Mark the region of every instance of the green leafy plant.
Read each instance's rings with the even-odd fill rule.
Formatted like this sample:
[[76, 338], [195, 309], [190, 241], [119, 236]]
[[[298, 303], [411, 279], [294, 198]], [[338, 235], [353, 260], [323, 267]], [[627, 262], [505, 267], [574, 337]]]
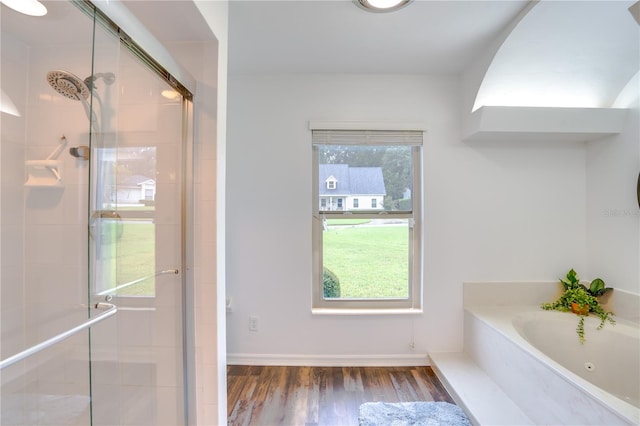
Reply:
[[603, 328], [608, 320], [613, 326], [616, 322], [612, 317], [614, 313], [605, 311], [597, 298], [613, 289], [606, 287], [604, 281], [599, 278], [594, 279], [588, 287], [580, 283], [579, 278], [575, 270], [571, 269], [566, 275], [565, 279], [559, 279], [565, 290], [561, 297], [552, 303], [545, 303], [541, 305], [542, 309], [572, 312], [580, 317], [576, 330], [581, 343], [585, 342], [584, 331], [584, 318], [592, 312], [599, 317], [601, 321], [598, 330]]
[[560, 278], [560, 281], [563, 285], [566, 291], [567, 289], [573, 288], [579, 285], [579, 279], [575, 270], [571, 269], [566, 275], [565, 279]]
[[598, 297], [603, 295], [613, 288], [606, 288], [605, 283], [601, 278], [597, 278], [591, 281], [589, 288], [588, 288], [579, 282], [579, 278], [575, 270], [571, 269], [563, 280], [561, 277], [560, 281], [563, 285], [566, 290], [581, 287], [593, 296]]
[[323, 270], [323, 294], [324, 298], [335, 298], [340, 297], [341, 293], [340, 286], [340, 282], [337, 276], [330, 270], [325, 267]]

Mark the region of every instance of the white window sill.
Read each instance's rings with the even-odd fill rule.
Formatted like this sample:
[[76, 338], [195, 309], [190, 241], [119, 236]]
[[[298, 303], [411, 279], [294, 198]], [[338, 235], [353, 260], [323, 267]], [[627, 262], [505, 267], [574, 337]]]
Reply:
[[404, 308], [382, 309], [362, 309], [344, 308], [340, 309], [334, 308], [312, 308], [311, 315], [331, 315], [335, 316], [342, 315], [354, 316], [365, 315], [416, 315], [423, 314], [423, 310], [414, 308]]

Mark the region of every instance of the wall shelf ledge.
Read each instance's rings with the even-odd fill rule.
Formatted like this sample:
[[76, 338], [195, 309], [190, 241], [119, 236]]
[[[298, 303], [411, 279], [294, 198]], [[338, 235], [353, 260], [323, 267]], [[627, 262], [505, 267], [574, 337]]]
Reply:
[[62, 161], [58, 160], [48, 160], [29, 160], [25, 162], [28, 176], [24, 185], [27, 187], [51, 187], [60, 188], [64, 187], [63, 176]]
[[629, 109], [607, 108], [578, 108], [544, 107], [483, 106], [472, 113], [466, 123], [463, 141], [556, 141], [561, 142], [590, 141], [620, 133], [626, 121]]

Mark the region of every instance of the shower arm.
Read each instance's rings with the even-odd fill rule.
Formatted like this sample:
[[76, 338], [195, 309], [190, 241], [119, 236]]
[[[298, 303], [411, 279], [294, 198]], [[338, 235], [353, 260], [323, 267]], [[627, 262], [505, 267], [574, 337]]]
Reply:
[[104, 127], [104, 113], [102, 101], [98, 93], [95, 83], [98, 80], [102, 80], [107, 87], [112, 85], [115, 81], [115, 74], [111, 72], [106, 72], [104, 73], [96, 73], [84, 79], [84, 82], [92, 95], [92, 99], [96, 100], [99, 108], [101, 121], [99, 122], [96, 116], [94, 109], [90, 107], [86, 100], [84, 100], [85, 108], [88, 112], [89, 108], [93, 114], [92, 115], [93, 122], [96, 126], [96, 133], [100, 132], [100, 122]]
[[89, 104], [85, 98], [80, 95], [76, 95], [77, 99], [81, 102], [85, 110], [85, 112], [92, 125], [95, 125], [96, 133], [100, 133], [100, 127], [98, 122], [97, 117], [94, 111]]

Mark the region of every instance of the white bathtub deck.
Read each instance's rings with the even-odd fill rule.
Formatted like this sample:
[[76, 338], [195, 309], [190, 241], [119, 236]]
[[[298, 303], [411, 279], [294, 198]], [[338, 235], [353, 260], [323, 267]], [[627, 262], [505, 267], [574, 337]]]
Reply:
[[466, 353], [459, 353], [430, 353], [431, 366], [436, 374], [458, 405], [463, 408], [474, 425], [535, 425], [502, 390]]

